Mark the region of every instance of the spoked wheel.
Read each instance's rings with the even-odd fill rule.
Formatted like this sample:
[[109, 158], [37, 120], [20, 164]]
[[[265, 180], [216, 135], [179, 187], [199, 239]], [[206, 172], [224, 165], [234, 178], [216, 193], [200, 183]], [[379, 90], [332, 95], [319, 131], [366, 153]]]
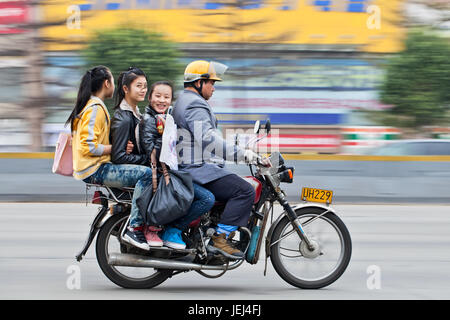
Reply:
[[327, 213], [319, 217], [319, 215], [326, 211], [324, 208], [300, 208], [295, 211], [305, 232], [311, 241], [313, 247], [312, 251], [300, 238], [287, 217], [283, 217], [275, 228], [272, 237], [270, 251], [270, 255], [271, 261], [277, 273], [287, 282], [294, 286], [305, 289], [318, 289], [329, 285], [335, 281], [343, 274], [349, 263], [351, 256], [352, 247], [350, 235], [345, 225], [339, 217], [332, 213]]
[[123, 253], [125, 246], [119, 242], [120, 231], [125, 223], [127, 222], [128, 214], [116, 214], [107, 220], [107, 221], [102, 227], [98, 235], [96, 245], [96, 254], [99, 265], [105, 275], [114, 283], [124, 288], [130, 288], [134, 289], [149, 288], [155, 287], [163, 282], [172, 275], [173, 270], [165, 270], [148, 268], [113, 266], [108, 264], [108, 258], [111, 253]]

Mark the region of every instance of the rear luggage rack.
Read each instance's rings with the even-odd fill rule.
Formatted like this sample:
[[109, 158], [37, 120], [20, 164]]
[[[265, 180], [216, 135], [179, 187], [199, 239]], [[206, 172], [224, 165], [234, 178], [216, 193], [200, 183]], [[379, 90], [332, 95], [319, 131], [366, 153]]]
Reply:
[[[107, 200], [113, 201], [117, 203], [126, 203], [131, 204], [132, 200], [132, 196], [134, 191], [134, 188], [128, 187], [120, 187], [122, 188], [110, 187], [104, 185], [98, 184], [96, 184], [86, 183], [86, 202], [87, 200], [87, 191], [91, 188], [97, 188], [95, 189], [103, 188], [107, 190], [108, 194], [107, 197], [106, 195]], [[98, 199], [93, 199], [96, 200]]]

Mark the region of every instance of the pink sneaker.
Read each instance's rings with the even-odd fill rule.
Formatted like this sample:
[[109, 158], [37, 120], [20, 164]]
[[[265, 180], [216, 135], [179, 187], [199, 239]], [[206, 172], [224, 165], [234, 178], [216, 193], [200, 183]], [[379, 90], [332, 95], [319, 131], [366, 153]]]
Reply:
[[160, 247], [164, 246], [163, 245], [163, 241], [158, 237], [157, 232], [161, 231], [163, 229], [153, 226], [146, 226], [146, 227], [144, 230], [145, 237], [149, 246]]

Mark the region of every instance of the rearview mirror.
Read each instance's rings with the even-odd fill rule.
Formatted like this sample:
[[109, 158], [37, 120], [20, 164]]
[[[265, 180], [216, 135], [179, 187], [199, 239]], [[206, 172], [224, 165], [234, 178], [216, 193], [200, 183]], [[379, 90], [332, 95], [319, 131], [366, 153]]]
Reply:
[[271, 124], [269, 119], [266, 121], [265, 128], [267, 134], [270, 133], [271, 128]]
[[258, 119], [255, 123], [254, 128], [254, 134], [255, 134], [259, 133], [260, 127], [260, 122]]

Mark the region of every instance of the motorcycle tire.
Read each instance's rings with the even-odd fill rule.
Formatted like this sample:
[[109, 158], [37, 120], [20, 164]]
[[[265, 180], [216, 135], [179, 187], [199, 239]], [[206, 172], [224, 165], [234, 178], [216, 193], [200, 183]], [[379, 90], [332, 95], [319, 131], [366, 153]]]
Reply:
[[152, 288], [161, 284], [171, 276], [173, 272], [172, 270], [155, 269], [155, 273], [148, 277], [144, 278], [134, 278], [123, 274], [114, 267], [108, 264], [108, 246], [109, 238], [117, 235], [112, 235], [112, 233], [117, 232], [120, 228], [128, 219], [128, 213], [119, 213], [121, 214], [116, 214], [107, 220], [101, 228], [98, 234], [96, 244], [96, 255], [99, 266], [108, 279], [120, 287], [132, 289], [145, 289]]
[[[282, 218], [275, 227], [271, 238], [270, 257], [273, 266], [280, 277], [293, 286], [303, 289], [317, 289], [328, 286], [337, 280], [345, 271], [350, 261], [352, 249], [351, 237], [347, 228], [341, 219], [333, 213], [330, 212], [325, 214], [311, 223], [316, 223], [320, 218], [326, 225], [326, 227], [331, 227], [336, 233], [339, 239], [339, 245], [341, 248], [337, 261], [330, 272], [322, 276], [307, 279], [300, 275], [295, 274], [296, 270], [302, 268], [302, 263], [306, 264], [310, 263], [308, 271], [314, 270], [314, 263], [324, 261], [319, 259], [327, 259], [320, 257], [326, 255], [327, 248], [325, 248], [325, 253], [321, 252], [312, 257], [307, 258], [301, 251], [301, 239], [293, 229], [291, 222], [287, 217]], [[315, 207], [301, 208], [295, 210], [298, 219], [312, 218], [316, 217], [326, 211], [326, 209]], [[288, 237], [293, 237], [291, 243], [296, 243], [290, 248], [285, 248], [283, 243]], [[298, 260], [290, 261], [284, 257], [290, 258], [294, 251], [298, 255], [291, 258], [299, 258]], [[315, 233], [310, 234], [305, 230], [306, 234], [314, 239]], [[287, 265], [292, 262], [293, 267]], [[291, 232], [285, 232], [290, 228]], [[321, 246], [320, 250], [324, 249]]]

